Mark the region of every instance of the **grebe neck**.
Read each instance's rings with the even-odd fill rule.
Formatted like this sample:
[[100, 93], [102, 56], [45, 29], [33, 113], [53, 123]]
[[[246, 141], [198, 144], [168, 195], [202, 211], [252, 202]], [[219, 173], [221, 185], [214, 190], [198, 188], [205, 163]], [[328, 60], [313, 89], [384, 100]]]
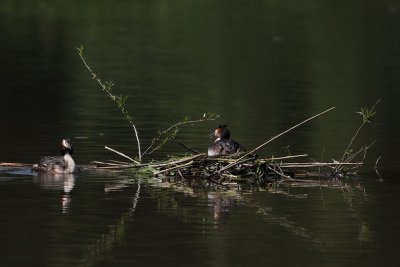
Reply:
[[66, 171], [69, 173], [73, 173], [75, 170], [75, 163], [73, 159], [69, 153], [65, 153], [64, 158], [66, 166]]

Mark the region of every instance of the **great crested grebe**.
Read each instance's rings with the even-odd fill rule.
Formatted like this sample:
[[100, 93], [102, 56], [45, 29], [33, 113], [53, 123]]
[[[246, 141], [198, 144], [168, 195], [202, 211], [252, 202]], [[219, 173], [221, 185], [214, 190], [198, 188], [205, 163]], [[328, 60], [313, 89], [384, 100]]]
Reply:
[[236, 153], [240, 151], [245, 151], [244, 147], [237, 142], [233, 140], [230, 139], [230, 132], [227, 128], [227, 125], [219, 125], [215, 130], [213, 134], [209, 135], [211, 136], [213, 135], [217, 138], [213, 144], [209, 146], [208, 151], [208, 156], [228, 155]]
[[73, 149], [71, 140], [68, 138], [66, 138], [61, 140], [61, 156], [48, 156], [41, 158], [37, 164], [33, 165], [32, 170], [41, 173], [56, 173], [60, 174], [61, 173], [66, 174], [75, 173], [79, 173], [80, 171], [79, 167], [77, 167], [71, 155], [73, 154]]

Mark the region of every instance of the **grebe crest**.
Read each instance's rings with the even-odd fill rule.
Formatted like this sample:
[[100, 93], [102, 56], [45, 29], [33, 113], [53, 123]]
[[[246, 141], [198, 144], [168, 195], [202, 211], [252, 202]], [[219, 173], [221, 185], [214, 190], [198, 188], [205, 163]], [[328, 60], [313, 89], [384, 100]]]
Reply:
[[233, 140], [230, 139], [230, 132], [227, 128], [227, 125], [219, 125], [210, 136], [211, 137], [214, 135], [216, 138], [215, 142], [211, 145], [209, 146], [208, 151], [208, 156], [212, 156], [227, 155], [238, 153], [240, 151], [245, 151], [244, 147], [237, 142]]
[[41, 173], [79, 173], [80, 169], [76, 165], [72, 157], [73, 151], [72, 141], [68, 138], [64, 138], [61, 142], [61, 147], [60, 151], [62, 156], [48, 156], [41, 158], [39, 162], [33, 166], [32, 170]]

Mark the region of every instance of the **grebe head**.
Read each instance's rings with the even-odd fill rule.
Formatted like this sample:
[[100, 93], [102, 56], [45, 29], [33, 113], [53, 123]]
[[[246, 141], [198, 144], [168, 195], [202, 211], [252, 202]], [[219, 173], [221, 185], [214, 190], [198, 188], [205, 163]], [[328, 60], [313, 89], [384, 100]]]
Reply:
[[230, 137], [230, 133], [228, 129], [227, 130], [227, 125], [219, 125], [210, 136], [211, 138], [213, 135], [218, 138], [216, 139], [218, 140], [225, 139], [229, 139]]
[[230, 138], [230, 133], [228, 129], [227, 130], [227, 125], [219, 125], [215, 130], [213, 134], [216, 138], [217, 137], [214, 143], [208, 147], [208, 151], [207, 155], [210, 156], [226, 155], [230, 155], [236, 153], [240, 151], [245, 151], [244, 147], [237, 142], [231, 139]]
[[67, 153], [71, 155], [73, 154], [73, 150], [72, 143], [71, 139], [67, 138], [63, 138], [65, 139], [62, 139], [61, 146], [61, 154], [63, 155], [67, 154]]

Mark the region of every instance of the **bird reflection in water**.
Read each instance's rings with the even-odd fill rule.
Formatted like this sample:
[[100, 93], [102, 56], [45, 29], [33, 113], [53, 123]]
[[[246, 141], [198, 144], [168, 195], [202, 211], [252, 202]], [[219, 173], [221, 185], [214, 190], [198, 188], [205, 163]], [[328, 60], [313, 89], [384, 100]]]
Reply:
[[236, 198], [232, 196], [224, 196], [220, 194], [212, 192], [209, 192], [207, 195], [208, 202], [210, 206], [213, 206], [213, 216], [215, 223], [220, 223], [227, 219], [229, 217], [230, 209], [236, 205]]
[[62, 208], [62, 212], [66, 215], [69, 211], [71, 206], [72, 198], [72, 191], [74, 187], [75, 183], [75, 179], [74, 174], [51, 174], [39, 173], [36, 180], [41, 187], [47, 190], [58, 190], [62, 191], [61, 200]]

